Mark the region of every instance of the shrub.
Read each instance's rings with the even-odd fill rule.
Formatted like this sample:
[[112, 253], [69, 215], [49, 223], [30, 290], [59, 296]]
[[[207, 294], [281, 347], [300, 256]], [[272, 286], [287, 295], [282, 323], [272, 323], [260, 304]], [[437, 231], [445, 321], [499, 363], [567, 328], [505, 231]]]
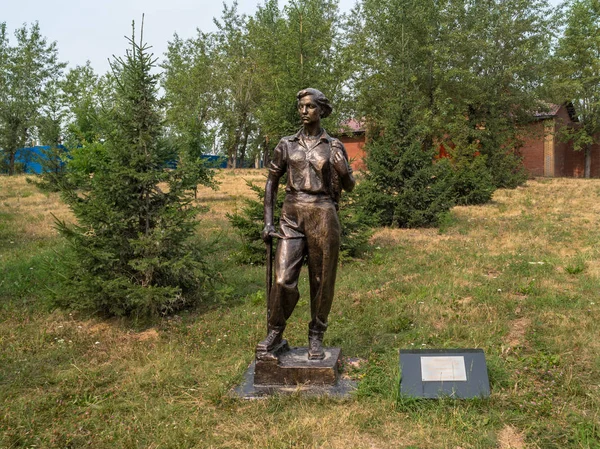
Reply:
[[[244, 205], [239, 212], [237, 211], [231, 214], [227, 214], [228, 219], [239, 235], [241, 239], [241, 244], [238, 250], [234, 252], [234, 261], [241, 264], [264, 264], [266, 259], [266, 254], [265, 245], [261, 237], [261, 234], [264, 227], [264, 202], [265, 188], [247, 180], [246, 183], [256, 195], [256, 199], [244, 199]], [[278, 191], [276, 203], [274, 209], [274, 223], [278, 223], [282, 206], [285, 196], [285, 191], [283, 187], [286, 177], [282, 177]]]
[[408, 227], [436, 226], [439, 214], [449, 210], [455, 203], [455, 194], [452, 188], [453, 171], [449, 162], [444, 159], [433, 163], [433, 149], [424, 149], [418, 140], [412, 141], [382, 136], [372, 141], [368, 147], [367, 165], [369, 170], [363, 183], [357, 187], [357, 196], [364, 211], [378, 220], [378, 224], [385, 226]]
[[425, 227], [438, 225], [440, 217], [456, 205], [482, 204], [490, 200], [496, 186], [488, 165], [488, 157], [480, 154], [478, 142], [469, 144], [460, 139], [453, 149], [450, 158], [435, 159], [436, 150], [431, 138], [421, 138], [416, 134], [420, 129], [416, 126], [410, 127], [408, 122], [400, 126], [374, 136], [368, 144], [367, 151], [367, 163], [368, 171], [365, 181], [357, 188], [357, 197], [363, 209], [377, 220], [378, 224], [385, 226], [406, 227]]
[[486, 164], [486, 157], [482, 155], [478, 155], [468, 160], [464, 160], [457, 161], [453, 168], [454, 172], [452, 182], [452, 186], [455, 196], [455, 201], [457, 205], [471, 205], [484, 204], [490, 200], [496, 188], [494, 184], [494, 180]]

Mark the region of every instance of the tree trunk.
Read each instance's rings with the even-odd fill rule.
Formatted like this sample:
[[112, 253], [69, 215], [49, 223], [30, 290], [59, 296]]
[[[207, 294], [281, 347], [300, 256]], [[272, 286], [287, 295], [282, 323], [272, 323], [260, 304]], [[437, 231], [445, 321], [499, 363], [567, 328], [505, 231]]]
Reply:
[[265, 138], [263, 142], [263, 165], [264, 167], [268, 167], [270, 162], [269, 141], [269, 140], [268, 136], [265, 136]]
[[585, 163], [584, 172], [584, 177], [588, 180], [591, 176], [591, 146], [587, 145], [584, 150]]
[[244, 129], [243, 139], [242, 140], [240, 152], [240, 165], [243, 169], [246, 155], [247, 146], [249, 137], [250, 130], [248, 124]]
[[[238, 156], [240, 156], [240, 167], [243, 167], [243, 160], [245, 156], [244, 151], [245, 153], [245, 148], [241, 149], [242, 136], [243, 131], [246, 127], [247, 113], [244, 113], [240, 118], [238, 122], [238, 126], [236, 127], [234, 141], [233, 146], [235, 158], [233, 168], [237, 168], [238, 164]], [[240, 154], [240, 149], [242, 152]]]
[[9, 175], [11, 176], [15, 174], [15, 162], [16, 150], [14, 151], [9, 150]]
[[299, 51], [300, 55], [300, 75], [301, 85], [304, 85], [304, 70], [303, 43], [304, 39], [303, 30], [303, 16], [301, 12], [299, 15], [299, 31], [300, 37], [299, 35], [300, 47]]

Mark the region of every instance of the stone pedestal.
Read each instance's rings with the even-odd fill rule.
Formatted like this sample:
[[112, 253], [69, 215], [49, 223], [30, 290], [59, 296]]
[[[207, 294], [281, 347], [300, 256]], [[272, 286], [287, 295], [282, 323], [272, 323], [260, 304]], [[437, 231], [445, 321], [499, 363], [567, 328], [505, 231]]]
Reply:
[[339, 377], [339, 368], [341, 353], [341, 348], [325, 348], [325, 358], [320, 360], [308, 360], [308, 348], [302, 347], [300, 348], [293, 348], [282, 354], [276, 360], [256, 360], [253, 385], [257, 386], [266, 385], [295, 385], [304, 384], [313, 386], [336, 385]]
[[253, 399], [262, 398], [277, 394], [283, 394], [298, 393], [310, 395], [326, 395], [338, 397], [348, 397], [356, 387], [355, 382], [340, 375], [341, 363], [341, 348], [324, 348], [325, 358], [321, 360], [308, 360], [308, 348], [304, 347], [290, 349], [278, 354], [276, 358], [270, 359], [261, 359], [257, 357], [252, 363], [246, 372], [244, 382], [232, 391], [234, 395], [245, 399]]

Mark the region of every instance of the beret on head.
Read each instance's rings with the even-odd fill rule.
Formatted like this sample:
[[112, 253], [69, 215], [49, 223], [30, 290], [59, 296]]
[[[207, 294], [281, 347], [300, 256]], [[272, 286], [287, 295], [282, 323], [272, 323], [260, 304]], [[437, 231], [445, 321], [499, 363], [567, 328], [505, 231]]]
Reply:
[[332, 112], [332, 107], [329, 101], [322, 92], [316, 89], [312, 88], [307, 88], [298, 92], [297, 97], [298, 102], [302, 98], [309, 95], [313, 96], [314, 100], [321, 109], [322, 113], [321, 117], [324, 118], [328, 117]]

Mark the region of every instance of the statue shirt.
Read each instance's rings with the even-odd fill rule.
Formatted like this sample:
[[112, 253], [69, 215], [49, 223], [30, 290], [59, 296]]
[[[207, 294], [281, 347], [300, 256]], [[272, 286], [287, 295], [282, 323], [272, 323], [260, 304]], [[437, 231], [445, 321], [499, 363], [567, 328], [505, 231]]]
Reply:
[[276, 147], [269, 169], [271, 175], [278, 179], [287, 172], [288, 176], [286, 189], [286, 193], [305, 193], [315, 195], [326, 195], [337, 201], [336, 174], [332, 162], [333, 151], [342, 151], [347, 163], [347, 155], [342, 143], [337, 139], [330, 137], [324, 129], [316, 142], [309, 141], [305, 142], [302, 138], [302, 129], [295, 135], [284, 137]]

